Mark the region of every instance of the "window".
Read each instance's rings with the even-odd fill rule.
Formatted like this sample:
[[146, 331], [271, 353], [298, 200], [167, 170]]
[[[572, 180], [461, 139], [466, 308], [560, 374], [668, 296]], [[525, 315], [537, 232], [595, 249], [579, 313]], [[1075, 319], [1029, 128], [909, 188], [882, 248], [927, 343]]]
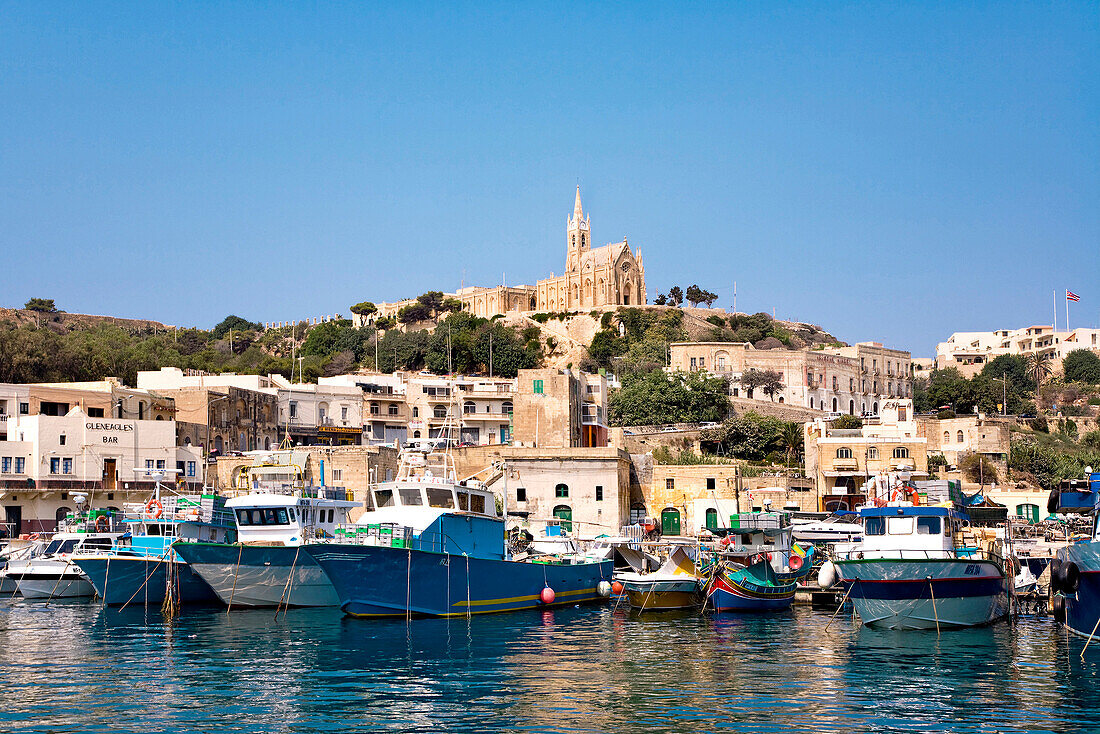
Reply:
[[465, 511], [469, 511], [469, 492], [459, 491], [458, 494], [458, 509]]
[[476, 405], [471, 401], [467, 401], [463, 403], [463, 414], [472, 414], [476, 413]]
[[[297, 417], [297, 410], [298, 406], [297, 401], [289, 401], [289, 417], [293, 419], [293, 418]], [[224, 416], [223, 419], [224, 422]]]
[[188, 461], [186, 467], [186, 477], [196, 477], [196, 461]]
[[62, 474], [72, 474], [73, 461], [72, 458], [62, 458]]
[[60, 466], [61, 466], [59, 457], [51, 457], [49, 462], [50, 470], [50, 474], [60, 474]]
[[60, 434], [59, 437], [59, 445], [63, 446], [66, 445], [66, 435], [64, 434]]
[[716, 490], [716, 479], [713, 477], [707, 477], [706, 480], [706, 490]]
[[898, 447], [893, 450], [893, 458], [902, 459], [909, 458], [909, 452], [908, 448], [901, 446], [903, 447]]
[[526, 502], [527, 498], [526, 487], [518, 487], [516, 490], [516, 495], [517, 501], [522, 502]]
[[504, 401], [501, 408], [503, 414], [512, 415], [514, 410], [512, 401]]
[[369, 405], [369, 415], [378, 415], [380, 412], [380, 404], [376, 402], [371, 402]]
[[158, 460], [156, 460], [156, 469], [161, 470], [165, 469], [166, 467], [166, 461], [162, 459]]
[[869, 447], [867, 457], [869, 459], [878, 459], [879, 455], [877, 447]]
[[939, 517], [918, 517], [916, 524], [916, 531], [918, 535], [939, 535], [941, 531], [941, 523]]
[[393, 416], [398, 415], [399, 411], [397, 404], [388, 404], [388, 415]]
[[148, 460], [145, 460], [145, 469], [150, 470], [154, 469], [155, 464], [154, 460], [150, 459], [146, 459]]
[[11, 473], [12, 463], [12, 457], [2, 457], [0, 460], [0, 473], [8, 474]]
[[348, 415], [348, 408], [346, 407], [341, 407], [341, 420], [343, 421], [347, 421]]
[[446, 406], [442, 405], [436, 405], [433, 409], [433, 413], [434, 417], [438, 419], [442, 419], [447, 417], [447, 410]]
[[29, 403], [25, 402], [19, 402], [19, 414], [24, 415], [29, 415]]
[[563, 484], [558, 484], [555, 488], [555, 497], [560, 498], [565, 498], [569, 497], [569, 490], [567, 485]]
[[87, 409], [87, 413], [88, 417], [99, 418], [104, 417], [104, 408], [96, 408], [92, 407]]
[[429, 487], [426, 489], [428, 504], [429, 506], [439, 508], [454, 508], [454, 502], [451, 490], [437, 487]]
[[237, 519], [238, 525], [243, 526], [247, 526], [251, 524], [249, 511], [246, 509], [238, 509], [237, 512]]
[[544, 381], [541, 379], [537, 379], [533, 381], [533, 394], [544, 394]]
[[957, 442], [959, 443], [963, 443], [964, 441], [964, 434], [962, 430], [957, 431]]
[[595, 487], [595, 501], [601, 501], [604, 499], [603, 492], [603, 488], [600, 484]]
[[666, 490], [673, 490], [675, 487], [675, 482], [674, 478], [666, 478]]
[[332, 479], [335, 481], [342, 481], [342, 469], [332, 469]]
[[470, 512], [485, 514], [485, 497], [486, 496], [474, 493], [470, 493]]
[[944, 443], [948, 443], [950, 440], [950, 432], [948, 431], [944, 431], [943, 435], [943, 439]]
[[691, 357], [690, 360], [690, 368], [694, 370], [697, 366], [697, 360], [695, 357]]
[[375, 506], [379, 508], [386, 507], [393, 507], [395, 503], [394, 504], [393, 490], [377, 490], [375, 493]]
[[23, 474], [25, 470], [25, 457], [15, 457], [14, 462], [14, 474]]
[[865, 534], [869, 536], [876, 535], [885, 535], [885, 517], [866, 517], [864, 525]]
[[914, 527], [914, 517], [887, 517], [887, 533], [890, 535], [912, 535]]
[[402, 506], [418, 506], [423, 505], [423, 498], [418, 488], [399, 488], [398, 490]]
[[419, 415], [419, 408], [415, 406], [414, 406], [412, 410], [412, 417], [416, 419]]
[[842, 447], [836, 450], [836, 458], [841, 459], [852, 459], [852, 450], [847, 447]]
[[630, 512], [630, 523], [635, 524], [644, 519], [646, 515], [646, 507], [642, 504], [637, 503], [631, 505]]

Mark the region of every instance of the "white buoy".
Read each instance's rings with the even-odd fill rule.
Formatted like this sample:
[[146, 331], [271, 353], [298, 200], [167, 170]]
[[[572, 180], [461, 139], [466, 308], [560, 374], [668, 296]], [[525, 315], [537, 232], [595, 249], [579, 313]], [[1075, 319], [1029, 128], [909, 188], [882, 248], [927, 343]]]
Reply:
[[838, 580], [836, 568], [832, 561], [826, 561], [819, 570], [817, 578], [819, 587], [824, 588], [830, 588], [836, 584]]
[[607, 580], [603, 580], [598, 583], [597, 587], [597, 591], [600, 596], [605, 598], [610, 597], [612, 590], [612, 586]]

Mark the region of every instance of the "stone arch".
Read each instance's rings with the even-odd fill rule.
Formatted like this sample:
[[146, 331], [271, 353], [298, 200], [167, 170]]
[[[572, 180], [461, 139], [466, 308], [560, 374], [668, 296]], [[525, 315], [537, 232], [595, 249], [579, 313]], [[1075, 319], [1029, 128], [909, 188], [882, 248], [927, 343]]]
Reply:
[[584, 283], [583, 290], [583, 302], [587, 302], [590, 306], [595, 304], [593, 289], [593, 284], [591, 278], [587, 278]]

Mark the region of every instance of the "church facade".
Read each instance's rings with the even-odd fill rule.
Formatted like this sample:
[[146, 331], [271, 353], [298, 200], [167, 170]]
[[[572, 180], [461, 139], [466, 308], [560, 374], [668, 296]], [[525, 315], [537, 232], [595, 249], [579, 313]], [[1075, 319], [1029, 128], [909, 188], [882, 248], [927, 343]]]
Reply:
[[[487, 319], [510, 312], [547, 312], [582, 311], [600, 307], [643, 305], [647, 303], [644, 267], [641, 250], [632, 251], [626, 239], [596, 248], [592, 248], [590, 216], [584, 214], [578, 185], [572, 215], [567, 217], [565, 270], [563, 274], [538, 281], [534, 286], [528, 285], [484, 287], [467, 287], [446, 295], [460, 300], [468, 312]], [[393, 303], [379, 303], [379, 312], [368, 320], [356, 318], [356, 325], [365, 325], [379, 316], [396, 316], [401, 307], [416, 302], [411, 299]]]

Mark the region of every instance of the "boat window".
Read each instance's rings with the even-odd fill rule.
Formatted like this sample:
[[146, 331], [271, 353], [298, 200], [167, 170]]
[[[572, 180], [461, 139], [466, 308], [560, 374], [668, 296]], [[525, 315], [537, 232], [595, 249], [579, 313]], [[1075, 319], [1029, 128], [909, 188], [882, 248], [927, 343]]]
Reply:
[[55, 540], [49, 544], [44, 552], [48, 555], [58, 552], [63, 542], [63, 541]]
[[263, 525], [263, 515], [262, 510], [258, 509], [251, 509], [250, 512], [250, 525]]
[[394, 506], [393, 490], [377, 490], [375, 493], [375, 503], [376, 507], [390, 507]]
[[451, 490], [447, 489], [428, 487], [427, 492], [428, 503], [431, 507], [444, 508], [454, 508], [454, 503], [453, 496]]
[[485, 513], [485, 496], [471, 492], [470, 497], [470, 511], [477, 513]]
[[888, 535], [909, 535], [913, 533], [915, 517], [888, 517], [887, 522]]
[[330, 524], [334, 522], [335, 509], [329, 509], [328, 514], [328, 521]]
[[881, 517], [866, 517], [864, 526], [866, 535], [885, 535], [885, 518]]
[[112, 544], [111, 540], [106, 538], [99, 538], [95, 539], [90, 539], [85, 541], [81, 546], [81, 550], [94, 549], [110, 549]]
[[916, 525], [917, 534], [932, 535], [939, 535], [941, 531], [941, 523], [939, 517], [918, 517]]
[[469, 511], [469, 493], [460, 491], [458, 494], [458, 504], [460, 510]]
[[407, 506], [418, 506], [423, 505], [423, 498], [419, 488], [399, 488], [399, 492], [401, 504]]
[[247, 526], [251, 524], [249, 517], [249, 511], [245, 509], [238, 509], [237, 512], [237, 520], [239, 525], [243, 526]]

